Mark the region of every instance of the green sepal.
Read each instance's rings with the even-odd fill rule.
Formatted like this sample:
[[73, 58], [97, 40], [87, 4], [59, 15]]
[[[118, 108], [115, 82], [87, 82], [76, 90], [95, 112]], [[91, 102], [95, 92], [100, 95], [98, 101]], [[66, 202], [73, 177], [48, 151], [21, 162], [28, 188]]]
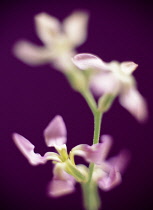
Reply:
[[111, 94], [105, 94], [99, 99], [98, 104], [98, 110], [102, 112], [105, 112], [109, 110], [115, 98], [115, 95]]
[[85, 76], [82, 72], [77, 69], [74, 69], [74, 70], [67, 72], [66, 71], [66, 75], [70, 83], [71, 87], [75, 90], [79, 92], [81, 92], [86, 89], [87, 89], [88, 85], [88, 84], [87, 80]]
[[69, 174], [73, 176], [76, 180], [76, 181], [81, 182], [86, 182], [87, 181], [87, 177], [82, 173], [80, 171], [77, 167], [76, 165], [72, 164], [73, 163], [69, 160], [68, 159], [65, 163], [65, 165], [64, 170]]

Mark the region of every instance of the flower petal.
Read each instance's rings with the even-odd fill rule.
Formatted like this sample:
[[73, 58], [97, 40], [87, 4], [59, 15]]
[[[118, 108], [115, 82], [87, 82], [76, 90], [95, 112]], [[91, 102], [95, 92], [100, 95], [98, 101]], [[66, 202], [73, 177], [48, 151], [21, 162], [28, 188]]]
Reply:
[[61, 164], [57, 164], [55, 165], [53, 173], [54, 173], [53, 179], [49, 185], [48, 190], [48, 194], [52, 197], [57, 197], [65, 195], [71, 193], [75, 190], [74, 186], [75, 184], [75, 180], [72, 176], [68, 174], [63, 170], [62, 163]]
[[63, 180], [59, 180], [53, 179], [53, 180], [50, 185], [49, 188], [50, 188], [49, 193], [50, 196], [53, 197], [57, 197], [65, 195], [72, 193], [75, 189], [73, 183], [71, 181], [67, 180], [68, 181]]
[[127, 74], [132, 74], [132, 73], [138, 66], [136, 63], [132, 62], [122, 62], [121, 64], [121, 68], [122, 72], [123, 72]]
[[105, 93], [108, 93], [113, 94], [113, 95], [118, 93], [120, 87], [120, 83], [117, 79], [117, 78], [114, 77], [112, 73], [108, 72], [103, 72], [103, 73], [95, 75], [93, 77], [90, 82], [90, 86], [91, 90], [94, 94], [96, 96], [100, 96]]
[[16, 133], [13, 134], [13, 139], [16, 145], [25, 157], [28, 159], [29, 163], [33, 165], [44, 164], [47, 160], [45, 156], [43, 157], [39, 154], [38, 153], [34, 153], [34, 150], [35, 146], [29, 141], [27, 139], [20, 135]]
[[41, 13], [35, 16], [35, 18], [36, 30], [39, 37], [42, 41], [43, 42], [47, 45], [49, 45], [53, 44], [54, 40], [54, 39], [60, 32], [60, 27], [61, 27], [59, 22], [55, 17], [51, 16], [46, 13]]
[[124, 172], [130, 160], [131, 155], [130, 155], [129, 151], [125, 150], [122, 150], [117, 156], [113, 157], [106, 161], [107, 163], [107, 165], [108, 163], [110, 167], [114, 167], [116, 170], [121, 172], [122, 173]]
[[79, 11], [75, 12], [73, 12], [70, 16], [65, 19], [63, 23], [63, 28], [70, 42], [75, 46], [81, 45], [86, 39], [87, 35], [87, 29], [88, 17], [88, 13]]
[[75, 58], [72, 58], [72, 61], [79, 69], [84, 70], [90, 69], [101, 70], [108, 70], [107, 64], [102, 61], [101, 59], [94, 55], [85, 53], [81, 53], [83, 54], [78, 54], [73, 57]]
[[24, 62], [28, 64], [33, 66], [34, 65], [38, 65], [43, 64], [50, 61], [51, 57], [51, 53], [46, 49], [42, 47], [39, 47], [29, 42], [25, 41], [21, 41], [17, 42], [13, 49], [15, 56]]
[[146, 120], [147, 120], [148, 116], [147, 105], [145, 100], [139, 92], [134, 88], [130, 88], [130, 89], [126, 91], [127, 92], [121, 94], [119, 99], [122, 106], [128, 110], [135, 118], [141, 122], [142, 122]]
[[110, 149], [110, 147], [112, 143], [112, 138], [108, 135], [104, 135], [101, 137], [102, 143], [95, 144], [91, 146], [90, 146], [86, 144], [82, 144], [77, 146], [72, 149], [71, 154], [81, 156], [88, 162], [92, 162], [96, 164], [102, 164], [102, 162], [106, 157]]
[[61, 158], [60, 157], [57, 153], [53, 152], [46, 152], [44, 156], [47, 160], [52, 160], [57, 162], [61, 162]]
[[44, 131], [44, 133], [45, 141], [48, 147], [54, 146], [58, 145], [56, 146], [61, 146], [66, 143], [66, 137], [67, 133], [65, 124], [62, 117], [60, 116], [56, 116], [49, 124], [47, 127]]
[[122, 180], [121, 173], [123, 173], [126, 168], [128, 163], [130, 159], [130, 155], [128, 151], [124, 150], [119, 153], [120, 154], [102, 163], [101, 168], [101, 169], [103, 172], [101, 177], [98, 177], [98, 181], [99, 187], [103, 190], [107, 191], [113, 188], [119, 184], [120, 184]]
[[101, 189], [105, 191], [111, 190], [113, 188], [120, 184], [122, 180], [120, 172], [116, 171], [115, 168], [110, 168], [110, 169], [100, 180], [99, 178], [98, 184]]

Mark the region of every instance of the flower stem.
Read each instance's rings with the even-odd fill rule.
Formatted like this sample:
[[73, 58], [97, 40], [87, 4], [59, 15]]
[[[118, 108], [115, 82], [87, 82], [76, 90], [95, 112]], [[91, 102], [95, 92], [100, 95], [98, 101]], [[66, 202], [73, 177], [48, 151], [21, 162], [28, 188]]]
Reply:
[[99, 143], [100, 131], [101, 128], [102, 114], [101, 112], [97, 110], [97, 111], [94, 112], [94, 133], [93, 144], [95, 144]]
[[81, 92], [82, 95], [85, 99], [93, 114], [94, 115], [97, 109], [97, 105], [93, 96], [89, 90], [88, 90]]
[[[100, 200], [98, 192], [98, 188], [97, 184], [92, 181], [92, 177], [94, 169], [94, 163], [90, 163], [89, 168], [89, 173], [88, 182], [82, 184], [83, 197], [84, 201], [84, 206], [86, 210], [98, 210], [100, 207]], [[102, 112], [98, 110], [97, 105], [90, 91], [86, 91], [82, 93], [81, 93], [84, 97], [88, 104], [94, 116], [94, 129], [93, 144], [95, 144], [99, 143], [100, 133], [102, 117]]]
[[100, 200], [98, 192], [97, 186], [96, 184], [92, 182], [89, 186], [87, 183], [84, 183], [81, 185], [82, 187], [84, 202], [84, 208], [87, 210], [98, 210], [100, 207]]

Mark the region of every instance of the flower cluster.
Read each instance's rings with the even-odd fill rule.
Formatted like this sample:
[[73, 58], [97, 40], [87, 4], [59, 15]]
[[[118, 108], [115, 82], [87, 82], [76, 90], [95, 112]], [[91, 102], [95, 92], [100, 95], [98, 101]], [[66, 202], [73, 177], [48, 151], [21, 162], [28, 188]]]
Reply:
[[[114, 61], [107, 63], [102, 60], [98, 57], [94, 55], [86, 53], [77, 54], [75, 48], [82, 44], [86, 40], [87, 34], [88, 13], [79, 11], [75, 11], [61, 23], [54, 17], [45, 13], [41, 13], [35, 16], [36, 33], [44, 45], [38, 46], [26, 41], [19, 41], [14, 47], [14, 52], [16, 56], [24, 62], [30, 65], [38, 65], [48, 63], [52, 63], [54, 67], [62, 72], [68, 80], [72, 88], [80, 93], [85, 99], [93, 114], [94, 120], [94, 133], [92, 145], [82, 144], [75, 146], [69, 153], [66, 146], [67, 138], [67, 133], [65, 124], [61, 116], [57, 116], [52, 120], [44, 131], [45, 142], [48, 147], [53, 147], [56, 152], [47, 152], [42, 156], [34, 151], [34, 145], [24, 137], [16, 133], [13, 134], [13, 139], [16, 145], [22, 153], [28, 160], [30, 164], [35, 165], [44, 164], [50, 159], [54, 165], [53, 170], [53, 178], [49, 185], [48, 190], [49, 195], [53, 197], [57, 197], [74, 192], [76, 182], [80, 183], [82, 187], [84, 203], [84, 207], [88, 210], [98, 210], [100, 206], [100, 201], [97, 188], [107, 191], [121, 183], [123, 173], [129, 159], [129, 153], [126, 151], [121, 151], [116, 157], [106, 159], [112, 144], [112, 137], [108, 135], [102, 135], [100, 138], [100, 132], [102, 115], [110, 109], [116, 97], [119, 97], [120, 104], [132, 114], [138, 121], [142, 122], [146, 120], [148, 115], [146, 102], [144, 98], [139, 92], [137, 88], [136, 82], [132, 74], [138, 65], [130, 61], [121, 63]], [[81, 156], [89, 165], [89, 167], [83, 164], [76, 164], [75, 160], [75, 156]], [[99, 98], [97, 103], [95, 97]]]

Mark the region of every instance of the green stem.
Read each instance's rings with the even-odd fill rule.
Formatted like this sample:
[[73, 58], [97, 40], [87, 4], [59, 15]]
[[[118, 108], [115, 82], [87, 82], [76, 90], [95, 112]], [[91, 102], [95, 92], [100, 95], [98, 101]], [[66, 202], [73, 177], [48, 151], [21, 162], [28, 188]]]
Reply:
[[97, 105], [93, 96], [89, 90], [88, 90], [81, 92], [82, 95], [85, 99], [93, 114], [94, 115], [97, 109]]
[[94, 133], [93, 144], [95, 144], [99, 143], [100, 131], [101, 128], [102, 114], [100, 111], [96, 111], [94, 114]]
[[84, 208], [88, 210], [96, 210], [100, 208], [100, 200], [98, 192], [97, 186], [96, 184], [92, 182], [89, 186], [87, 183], [84, 183], [80, 186], [82, 186], [82, 189], [84, 201]]
[[[99, 197], [97, 184], [92, 182], [92, 177], [94, 169], [94, 163], [90, 163], [89, 168], [89, 175], [88, 182], [83, 184], [82, 185], [83, 194], [84, 202], [84, 206], [86, 210], [98, 210], [100, 207], [100, 199]], [[89, 100], [92, 98], [87, 96], [92, 96], [91, 95], [85, 94], [86, 98], [85, 98], [91, 109], [94, 115], [94, 131], [93, 144], [95, 144], [99, 143], [100, 133], [102, 117], [102, 112], [95, 108], [95, 106], [90, 102], [93, 102]], [[87, 100], [88, 98], [88, 102]]]

